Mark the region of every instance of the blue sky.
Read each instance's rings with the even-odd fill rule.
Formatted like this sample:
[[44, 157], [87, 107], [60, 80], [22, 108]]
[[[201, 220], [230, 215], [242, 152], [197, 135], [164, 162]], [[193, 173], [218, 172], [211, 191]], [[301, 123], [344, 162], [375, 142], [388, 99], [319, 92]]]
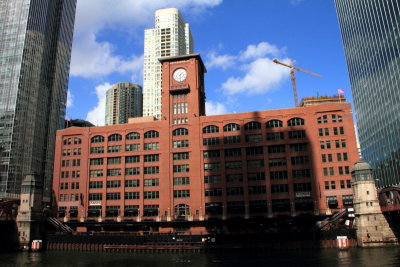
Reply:
[[205, 77], [208, 115], [271, 109], [289, 108], [294, 106], [293, 92], [288, 68], [274, 64], [271, 60], [275, 58], [285, 62], [293, 58], [296, 66], [325, 76], [321, 79], [302, 72], [296, 72], [296, 76], [299, 99], [306, 96], [329, 95], [336, 94], [339, 88], [345, 90], [345, 97], [351, 102], [350, 88], [338, 23], [333, 0], [79, 0], [77, 8], [69, 85], [67, 117], [86, 119], [97, 125], [104, 125], [105, 91], [117, 82], [125, 81], [142, 84], [143, 52], [143, 38], [145, 29], [154, 27], [154, 11], [161, 8], [175, 7], [180, 10], [184, 18], [190, 25], [194, 39], [194, 51], [200, 53], [208, 71]]

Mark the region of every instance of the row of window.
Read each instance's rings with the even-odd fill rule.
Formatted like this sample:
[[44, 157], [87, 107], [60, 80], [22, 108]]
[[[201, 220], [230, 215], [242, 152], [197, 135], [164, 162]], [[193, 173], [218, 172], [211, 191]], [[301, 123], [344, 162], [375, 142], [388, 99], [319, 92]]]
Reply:
[[325, 190], [329, 190], [344, 189], [348, 188], [347, 189], [351, 188], [351, 180], [341, 180], [339, 181], [340, 185], [340, 188], [337, 188], [337, 181], [325, 181], [324, 184]]
[[[144, 137], [145, 139], [154, 138], [158, 138], [159, 136], [159, 132], [157, 131], [151, 130], [144, 133]], [[140, 134], [136, 132], [130, 132], [132, 133], [128, 133], [125, 137], [126, 140], [136, 140], [140, 139]], [[122, 140], [122, 135], [118, 134], [112, 134], [108, 136], [108, 140], [109, 142], [120, 141]], [[105, 141], [105, 140], [104, 136], [100, 135], [97, 135], [91, 138], [91, 143], [101, 143]]]
[[[338, 175], [346, 175], [350, 174], [350, 167], [348, 166], [340, 166], [336, 168], [339, 170], [338, 171]], [[325, 167], [327, 168], [323, 168], [323, 175], [326, 176], [334, 176], [335, 174], [335, 167]]]
[[335, 148], [345, 148], [347, 147], [346, 140], [342, 139], [340, 140], [334, 140], [320, 141], [320, 148], [323, 149], [331, 149], [334, 142]]
[[[262, 128], [262, 124], [256, 121], [252, 121], [245, 124], [244, 127], [245, 130], [257, 130]], [[226, 132], [240, 131], [240, 125], [235, 123], [230, 123], [223, 126], [223, 131]], [[283, 121], [279, 120], [271, 120], [267, 122], [266, 123], [266, 128], [276, 128], [283, 127]], [[288, 119], [287, 124], [289, 126], [300, 126], [305, 124], [304, 119], [300, 118], [293, 118], [289, 120]], [[209, 125], [204, 127], [203, 128], [203, 133], [207, 134], [208, 133], [218, 133], [219, 131], [219, 127], [215, 125]]]
[[62, 152], [62, 156], [80, 155], [81, 155], [81, 148], [75, 148], [73, 149], [63, 149]]
[[[144, 174], [159, 174], [159, 167], [157, 166], [149, 166], [147, 167], [143, 167], [143, 170]], [[140, 168], [138, 167], [133, 167], [131, 168], [125, 168], [125, 175], [129, 176], [130, 175], [139, 175], [140, 173]], [[116, 168], [112, 169], [107, 169], [107, 176], [121, 176], [122, 174], [121, 168]], [[102, 168], [97, 170], [90, 170], [89, 175], [93, 178], [97, 177], [101, 177], [103, 176], [103, 172]]]
[[[344, 161], [348, 161], [348, 156], [347, 152], [343, 152], [345, 153], [336, 153], [336, 160], [339, 162]], [[322, 162], [326, 163], [327, 162], [333, 162], [333, 155], [335, 154], [321, 154], [321, 156]]]
[[[75, 189], [79, 189], [79, 182], [71, 182], [73, 183], [60, 183], [60, 190], [65, 190], [70, 189], [74, 190]], [[70, 186], [68, 185], [70, 184]]]
[[74, 167], [76, 167], [80, 166], [80, 159], [73, 159], [69, 160], [62, 160], [61, 163], [61, 167], [69, 167], [70, 165]]
[[[333, 135], [343, 135], [345, 134], [344, 127], [342, 126], [340, 127], [333, 127]], [[330, 136], [331, 130], [330, 132], [330, 128], [319, 128], [319, 136]]]
[[[294, 192], [311, 192], [312, 187], [310, 183], [294, 183], [293, 188]], [[278, 184], [274, 185], [271, 185], [271, 193], [285, 193], [289, 192], [289, 184]], [[205, 197], [218, 197], [223, 196], [223, 188], [211, 188], [209, 189], [205, 189]], [[248, 186], [248, 194], [265, 194], [267, 193], [265, 185], [259, 185], [255, 186]], [[226, 196], [237, 195], [243, 195], [243, 187], [226, 187]]]
[[80, 138], [76, 137], [72, 138], [67, 138], [63, 140], [63, 145], [81, 144], [82, 142], [82, 140]]
[[[71, 171], [63, 171], [60, 173], [60, 177], [63, 178], [80, 178], [80, 171], [78, 170], [75, 170]], [[70, 174], [71, 172], [71, 176]]]
[[[331, 117], [331, 121], [332, 123], [341, 122], [343, 121], [343, 117], [339, 115], [335, 114], [333, 114], [329, 117]], [[317, 123], [320, 124], [324, 123], [328, 123], [328, 115], [324, 115], [317, 118]]]

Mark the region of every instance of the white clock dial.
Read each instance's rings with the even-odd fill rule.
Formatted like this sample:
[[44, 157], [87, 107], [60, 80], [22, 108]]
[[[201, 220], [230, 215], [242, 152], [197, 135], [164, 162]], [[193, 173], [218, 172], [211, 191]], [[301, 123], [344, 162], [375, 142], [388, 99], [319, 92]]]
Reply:
[[181, 68], [180, 68], [176, 70], [175, 70], [173, 74], [173, 77], [175, 81], [180, 82], [184, 81], [186, 79], [187, 75], [187, 73], [185, 69]]

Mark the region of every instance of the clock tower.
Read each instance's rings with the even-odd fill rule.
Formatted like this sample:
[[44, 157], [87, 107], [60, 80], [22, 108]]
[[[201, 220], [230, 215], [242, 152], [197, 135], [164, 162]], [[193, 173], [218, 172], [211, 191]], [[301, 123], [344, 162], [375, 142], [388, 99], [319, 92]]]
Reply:
[[188, 55], [161, 58], [162, 68], [162, 120], [169, 120], [171, 124], [191, 124], [191, 120], [194, 118], [205, 115], [205, 103], [204, 80], [204, 74], [206, 70], [199, 54], [192, 54]]

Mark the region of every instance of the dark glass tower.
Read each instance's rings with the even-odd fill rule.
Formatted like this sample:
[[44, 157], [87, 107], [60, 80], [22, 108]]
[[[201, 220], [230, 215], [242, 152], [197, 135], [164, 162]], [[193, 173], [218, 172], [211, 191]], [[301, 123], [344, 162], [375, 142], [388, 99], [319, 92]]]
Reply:
[[340, 26], [353, 96], [358, 127], [359, 138], [363, 159], [369, 162], [375, 171], [374, 176], [378, 179], [378, 187], [384, 187], [400, 184], [400, 31], [400, 0], [335, 0], [336, 9]]
[[57, 129], [63, 128], [64, 122], [70, 61], [74, 22], [75, 18], [76, 0], [0, 0], [0, 199], [7, 198], [19, 198], [20, 189], [24, 174], [34, 172], [44, 178], [45, 201], [50, 201], [55, 137]]

